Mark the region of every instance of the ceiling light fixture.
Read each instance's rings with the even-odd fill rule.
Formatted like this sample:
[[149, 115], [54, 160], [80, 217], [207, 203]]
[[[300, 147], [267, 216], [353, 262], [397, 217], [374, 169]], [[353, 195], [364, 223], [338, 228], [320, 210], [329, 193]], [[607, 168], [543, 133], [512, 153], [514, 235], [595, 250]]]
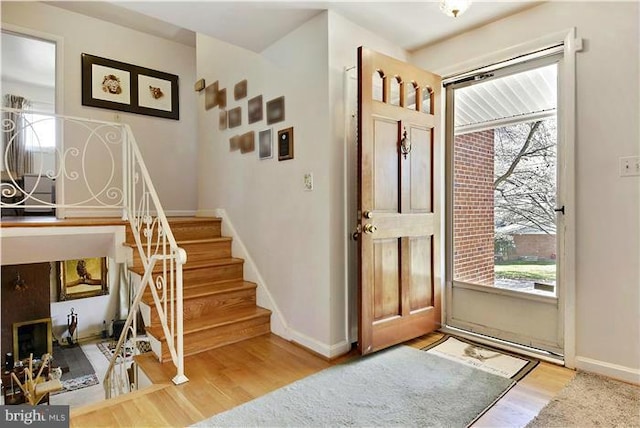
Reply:
[[457, 17], [462, 14], [468, 9], [472, 2], [471, 0], [440, 0], [440, 10], [448, 16], [453, 17]]

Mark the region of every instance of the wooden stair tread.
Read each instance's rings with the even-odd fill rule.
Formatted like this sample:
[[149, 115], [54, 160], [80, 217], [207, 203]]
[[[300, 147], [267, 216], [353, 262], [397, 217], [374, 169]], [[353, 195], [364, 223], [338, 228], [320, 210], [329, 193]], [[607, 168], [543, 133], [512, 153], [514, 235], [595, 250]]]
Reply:
[[190, 216], [183, 217], [178, 216], [174, 217], [166, 217], [170, 224], [191, 223], [189, 224], [196, 223], [217, 222], [219, 223], [223, 220], [219, 217], [188, 217]]
[[[186, 270], [197, 269], [211, 267], [216, 267], [225, 266], [244, 263], [244, 259], [231, 257], [232, 258], [223, 258], [207, 260], [198, 260], [190, 262], [187, 258], [187, 262], [183, 267], [183, 271]], [[141, 267], [129, 267], [129, 270], [140, 275], [144, 275], [144, 269]], [[154, 272], [161, 272], [162, 268], [162, 263], [157, 263], [155, 269], [154, 267]]]
[[[250, 289], [254, 289], [258, 286], [253, 282], [241, 280], [233, 280], [231, 281], [223, 281], [207, 283], [200, 283], [196, 285], [186, 286], [183, 289], [183, 300], [186, 300], [201, 297], [227, 293], [237, 291]], [[151, 294], [148, 294], [143, 297], [143, 301], [149, 305], [153, 305], [153, 298]]]
[[[176, 241], [176, 242], [180, 248], [184, 245], [195, 244], [214, 243], [227, 242], [232, 241], [232, 237], [216, 237], [214, 238], [207, 238], [192, 240], [188, 240]], [[124, 245], [135, 248], [137, 246], [135, 242], [134, 243], [128, 242], [124, 242]]]
[[[262, 317], [267, 317], [271, 315], [271, 311], [267, 309], [257, 306], [252, 307], [236, 309], [230, 311], [222, 311], [219, 313], [211, 314], [194, 319], [188, 320], [184, 320], [183, 329], [185, 335], [196, 332], [236, 323], [246, 320]], [[161, 326], [149, 326], [146, 329], [149, 334], [161, 341], [165, 338], [163, 330]]]

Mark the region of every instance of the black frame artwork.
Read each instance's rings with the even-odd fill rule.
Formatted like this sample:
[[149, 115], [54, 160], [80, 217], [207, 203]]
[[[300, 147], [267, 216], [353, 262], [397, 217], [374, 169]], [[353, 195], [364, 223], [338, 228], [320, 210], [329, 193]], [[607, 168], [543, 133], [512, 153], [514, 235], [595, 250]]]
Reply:
[[179, 77], [176, 75], [83, 53], [81, 57], [82, 69], [82, 105], [179, 120]]

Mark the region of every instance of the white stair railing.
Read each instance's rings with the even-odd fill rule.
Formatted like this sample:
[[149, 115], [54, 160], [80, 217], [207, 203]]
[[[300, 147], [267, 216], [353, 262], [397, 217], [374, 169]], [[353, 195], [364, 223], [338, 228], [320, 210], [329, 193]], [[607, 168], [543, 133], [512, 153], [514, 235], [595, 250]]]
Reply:
[[[127, 362], [122, 349], [131, 339], [135, 342], [135, 321], [139, 305], [147, 287], [151, 290], [169, 351], [177, 372], [172, 382], [179, 384], [188, 381], [184, 373], [183, 328], [183, 291], [182, 268], [186, 261], [186, 252], [178, 247], [130, 127], [126, 124], [99, 121], [7, 108], [2, 107], [2, 173], [0, 210], [4, 213], [11, 210], [16, 214], [30, 210], [56, 210], [58, 216], [120, 216], [129, 223], [144, 270], [143, 276], [106, 374], [104, 384], [107, 398], [133, 389], [127, 375]], [[53, 139], [54, 145], [46, 144]]]

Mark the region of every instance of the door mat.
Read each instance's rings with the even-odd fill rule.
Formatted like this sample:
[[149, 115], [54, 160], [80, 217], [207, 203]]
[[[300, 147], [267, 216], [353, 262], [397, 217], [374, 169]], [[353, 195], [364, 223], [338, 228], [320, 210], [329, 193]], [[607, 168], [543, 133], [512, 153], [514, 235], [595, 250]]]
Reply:
[[528, 374], [531, 370], [537, 366], [539, 360], [483, 345], [478, 344], [462, 338], [446, 335], [440, 340], [424, 348], [426, 352], [490, 373], [516, 381], [518, 381]]

